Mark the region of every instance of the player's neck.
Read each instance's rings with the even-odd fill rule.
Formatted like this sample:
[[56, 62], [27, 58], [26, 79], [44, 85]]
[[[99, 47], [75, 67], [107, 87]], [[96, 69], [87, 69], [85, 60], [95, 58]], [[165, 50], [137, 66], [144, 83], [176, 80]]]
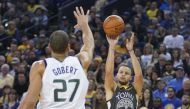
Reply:
[[54, 53], [52, 51], [51, 56], [59, 61], [63, 61], [65, 58], [66, 57], [69, 55], [67, 53], [63, 54], [60, 54]]
[[129, 83], [130, 82], [124, 83], [123, 83], [119, 82], [118, 85], [120, 88], [122, 87], [126, 89], [127, 87], [128, 89]]

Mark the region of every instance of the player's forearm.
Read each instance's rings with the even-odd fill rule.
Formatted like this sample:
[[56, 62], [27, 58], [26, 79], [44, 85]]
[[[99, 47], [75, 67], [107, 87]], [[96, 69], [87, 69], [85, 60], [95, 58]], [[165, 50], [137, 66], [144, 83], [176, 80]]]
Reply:
[[129, 51], [130, 56], [132, 61], [133, 68], [135, 73], [135, 76], [142, 76], [142, 72], [140, 64], [133, 50], [131, 51]]
[[94, 44], [94, 40], [92, 32], [88, 24], [84, 24], [81, 28], [83, 33], [83, 41], [84, 45], [83, 46], [83, 50], [84, 50], [88, 51], [93, 50], [95, 45]]
[[31, 103], [23, 101], [18, 108], [19, 109], [34, 109], [35, 105], [35, 103]]
[[114, 54], [115, 56], [114, 51], [114, 47], [109, 47], [108, 56], [106, 62], [106, 70], [105, 68], [106, 72], [106, 75], [113, 75], [114, 69]]

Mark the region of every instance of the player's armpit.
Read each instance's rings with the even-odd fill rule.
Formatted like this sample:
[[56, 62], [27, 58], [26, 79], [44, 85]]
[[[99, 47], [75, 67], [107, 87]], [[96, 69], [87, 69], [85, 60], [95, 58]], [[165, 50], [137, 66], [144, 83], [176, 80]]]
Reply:
[[112, 99], [113, 95], [113, 91], [108, 89], [105, 90], [106, 96], [106, 101], [108, 101]]
[[138, 97], [139, 96], [141, 96], [141, 94], [143, 86], [143, 76], [141, 75], [135, 75], [134, 80], [134, 88], [136, 89]]
[[34, 109], [35, 106], [37, 101], [38, 101], [40, 92], [41, 91], [42, 83], [42, 75], [44, 71], [45, 67], [44, 63], [42, 62], [44, 61], [37, 61], [39, 62], [34, 62], [32, 66], [30, 71], [30, 75], [29, 80], [30, 78], [30, 84], [26, 95], [18, 108], [19, 109]]
[[92, 59], [91, 60], [89, 56], [88, 55], [90, 54], [86, 53], [88, 52], [82, 51], [76, 55], [80, 61], [82, 65], [85, 72], [87, 72], [87, 70], [90, 64]]

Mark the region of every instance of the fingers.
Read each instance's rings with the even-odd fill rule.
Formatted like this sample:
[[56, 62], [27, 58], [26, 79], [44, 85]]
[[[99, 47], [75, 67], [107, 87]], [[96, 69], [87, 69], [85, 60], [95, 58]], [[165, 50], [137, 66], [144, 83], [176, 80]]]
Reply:
[[119, 40], [119, 36], [116, 36], [118, 37], [114, 40], [118, 41]]
[[135, 36], [133, 31], [132, 33], [131, 31], [132, 35], [130, 39], [131, 40], [133, 40]]
[[128, 44], [129, 40], [130, 39], [126, 39], [126, 44]]
[[73, 12], [75, 17], [76, 18], [78, 19], [78, 13], [77, 15], [76, 11]]
[[86, 15], [89, 15], [90, 11], [88, 9]]
[[[86, 15], [84, 14], [84, 10], [80, 5], [80, 11], [78, 7], [75, 8], [74, 15], [76, 13], [75, 17], [77, 14], [78, 16], [81, 15]], [[90, 11], [88, 10], [86, 14], [87, 15], [89, 15]]]
[[84, 15], [84, 11], [82, 7], [80, 5], [80, 11], [82, 15]]
[[79, 25], [78, 24], [73, 27], [78, 29], [79, 27]]

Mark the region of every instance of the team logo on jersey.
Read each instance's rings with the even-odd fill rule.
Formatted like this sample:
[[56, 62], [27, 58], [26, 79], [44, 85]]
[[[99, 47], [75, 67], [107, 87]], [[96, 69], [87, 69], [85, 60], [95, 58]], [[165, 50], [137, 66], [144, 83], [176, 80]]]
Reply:
[[118, 103], [116, 107], [116, 109], [134, 109], [133, 102], [128, 98], [123, 98], [125, 99], [121, 99]]
[[174, 109], [174, 105], [172, 104], [167, 104], [164, 109]]
[[133, 106], [134, 102], [133, 104], [134, 98], [134, 97], [131, 93], [125, 92], [120, 92], [122, 93], [117, 93], [119, 94], [115, 97], [117, 98], [119, 102], [117, 104], [116, 109], [134, 109], [134, 104]]

